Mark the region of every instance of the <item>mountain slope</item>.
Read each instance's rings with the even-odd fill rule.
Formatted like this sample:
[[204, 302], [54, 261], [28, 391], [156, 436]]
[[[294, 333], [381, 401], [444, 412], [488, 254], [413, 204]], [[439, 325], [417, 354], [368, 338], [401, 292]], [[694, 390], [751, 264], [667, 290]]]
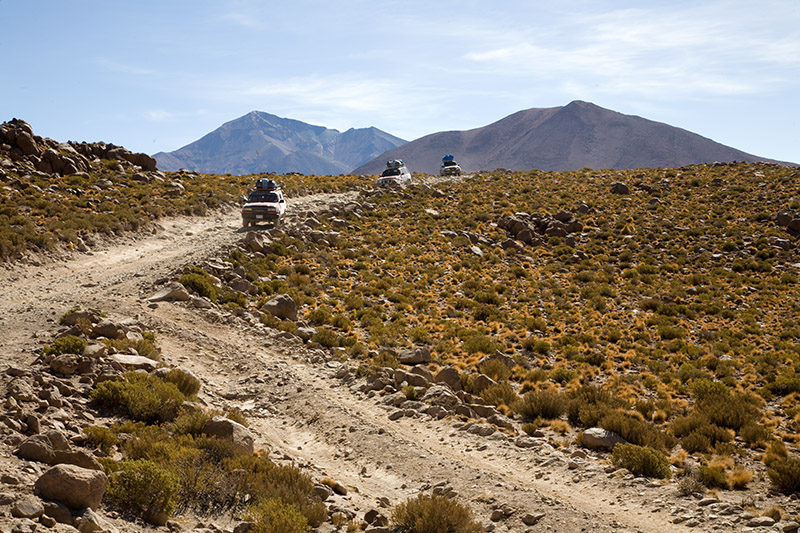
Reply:
[[626, 115], [583, 101], [574, 101], [564, 107], [536, 108], [520, 111], [487, 126], [470, 130], [434, 133], [391, 150], [353, 171], [357, 174], [379, 174], [387, 159], [402, 158], [412, 171], [437, 173], [442, 155], [453, 153], [465, 171], [505, 168], [511, 170], [576, 170], [582, 168], [639, 168], [672, 167], [715, 161], [773, 161], [742, 152], [685, 130], [636, 116]]
[[339, 131], [257, 111], [253, 111], [225, 124], [196, 141], [173, 152], [161, 152], [154, 155], [159, 169], [172, 171], [184, 168], [206, 173], [225, 174], [246, 174], [264, 172], [334, 175], [344, 173], [388, 150], [403, 144], [405, 141], [375, 128], [351, 129], [343, 133]]

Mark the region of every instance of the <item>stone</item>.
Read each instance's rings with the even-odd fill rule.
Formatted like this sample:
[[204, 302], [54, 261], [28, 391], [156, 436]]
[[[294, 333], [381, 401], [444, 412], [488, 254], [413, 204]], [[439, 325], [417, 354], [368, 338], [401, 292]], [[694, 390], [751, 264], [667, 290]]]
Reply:
[[63, 504], [71, 509], [80, 510], [88, 507], [95, 508], [99, 506], [108, 484], [108, 479], [104, 471], [92, 470], [73, 465], [61, 464], [51, 468], [39, 477], [35, 483], [35, 493], [43, 499], [52, 500]]
[[159, 362], [143, 356], [123, 354], [115, 354], [108, 357], [109, 360], [119, 364], [126, 368], [136, 370], [144, 370], [148, 372], [151, 372], [157, 368]]
[[288, 294], [281, 294], [276, 296], [264, 304], [261, 309], [270, 313], [274, 316], [281, 319], [286, 319], [296, 321], [298, 310], [297, 306], [293, 299]]
[[148, 299], [149, 302], [170, 301], [188, 301], [191, 299], [191, 295], [183, 285], [176, 281], [169, 284], [164, 288], [151, 295]]
[[104, 337], [110, 339], [121, 339], [125, 338], [125, 329], [122, 327], [109, 320], [105, 319], [100, 321], [92, 328], [91, 335], [93, 337]]
[[437, 383], [443, 383], [449, 386], [454, 391], [461, 389], [461, 379], [459, 371], [455, 367], [443, 367], [435, 376], [433, 380]]
[[472, 392], [475, 394], [479, 394], [489, 387], [497, 384], [494, 380], [484, 374], [480, 373], [473, 378], [472, 383]]
[[587, 429], [583, 433], [581, 442], [583, 446], [592, 449], [596, 449], [611, 450], [618, 443], [625, 443], [626, 441], [616, 433], [597, 427]]
[[430, 348], [426, 347], [417, 347], [419, 348], [408, 349], [400, 351], [397, 356], [398, 361], [403, 364], [410, 365], [423, 364], [431, 361]]
[[425, 393], [420, 400], [425, 403], [436, 406], [442, 407], [448, 410], [454, 410], [461, 402], [450, 389], [445, 386], [436, 384], [430, 387]]
[[88, 508], [75, 517], [74, 524], [80, 533], [97, 533], [101, 532], [106, 533], [115, 533], [119, 530], [104, 518], [90, 508]]
[[44, 507], [41, 501], [37, 498], [27, 497], [14, 503], [11, 510], [12, 516], [19, 518], [37, 519], [44, 514]]
[[522, 522], [528, 526], [532, 526], [539, 522], [545, 515], [545, 513], [526, 513], [522, 518]]
[[59, 523], [68, 524], [72, 524], [73, 520], [72, 514], [69, 508], [59, 502], [51, 501], [45, 501], [43, 505], [45, 515], [50, 517]]
[[244, 426], [234, 421], [221, 416], [215, 416], [204, 425], [203, 432], [210, 436], [214, 436], [231, 442], [237, 450], [244, 454], [252, 454], [254, 451], [254, 438], [248, 429]]
[[630, 193], [630, 188], [625, 184], [621, 182], [614, 182], [611, 187], [611, 192], [614, 194], [625, 195]]

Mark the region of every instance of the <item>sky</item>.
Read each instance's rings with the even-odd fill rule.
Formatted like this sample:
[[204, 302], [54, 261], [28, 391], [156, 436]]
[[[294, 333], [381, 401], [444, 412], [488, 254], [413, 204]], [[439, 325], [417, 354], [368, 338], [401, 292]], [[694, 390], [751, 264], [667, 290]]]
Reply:
[[0, 123], [16, 117], [31, 123], [35, 134], [61, 141], [104, 141], [149, 154], [181, 148], [228, 122], [255, 110], [338, 130], [373, 126], [409, 141], [434, 132], [480, 128], [523, 109], [558, 107], [576, 100], [679, 127], [757, 156], [800, 163], [800, 0], [619, 1], [589, 0], [458, 0], [340, 0], [334, 1], [290, 0], [144, 0], [128, 2], [89, 0], [0, 0]]

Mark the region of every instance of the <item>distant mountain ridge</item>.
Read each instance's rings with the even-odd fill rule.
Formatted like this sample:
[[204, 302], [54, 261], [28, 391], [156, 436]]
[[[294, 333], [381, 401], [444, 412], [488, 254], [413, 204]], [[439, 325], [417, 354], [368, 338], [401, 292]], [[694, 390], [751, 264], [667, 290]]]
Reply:
[[753, 162], [779, 162], [746, 153], [677, 127], [605, 109], [589, 102], [574, 101], [564, 107], [534, 108], [517, 112], [487, 126], [470, 130], [433, 133], [388, 151], [376, 159], [353, 170], [353, 174], [380, 174], [387, 159], [403, 159], [412, 172], [437, 173], [443, 155], [452, 153], [465, 171], [490, 170], [501, 168], [512, 170], [575, 170], [583, 168], [606, 169], [676, 167], [701, 163], [738, 161]]
[[264, 172], [334, 175], [349, 173], [352, 169], [369, 161], [380, 154], [407, 142], [373, 127], [347, 130], [343, 132], [257, 111], [253, 111], [243, 116], [228, 122], [198, 140], [175, 151], [154, 154], [159, 170], [175, 171], [183, 168], [205, 173], [220, 174], [246, 174]]

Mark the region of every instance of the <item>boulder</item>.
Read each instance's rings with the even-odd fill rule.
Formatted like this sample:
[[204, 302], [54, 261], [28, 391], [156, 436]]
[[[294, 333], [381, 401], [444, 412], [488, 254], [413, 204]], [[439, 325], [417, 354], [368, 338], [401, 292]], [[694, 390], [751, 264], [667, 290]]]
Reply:
[[441, 385], [432, 385], [426, 392], [420, 400], [431, 405], [440, 406], [448, 410], [454, 410], [461, 402], [448, 387]]
[[286, 294], [280, 294], [271, 299], [262, 306], [262, 310], [269, 312], [276, 317], [282, 319], [286, 319], [294, 321], [297, 320], [298, 309], [296, 304], [290, 296]]
[[104, 337], [110, 339], [121, 339], [125, 338], [126, 329], [109, 320], [105, 319], [100, 321], [92, 328], [91, 335], [93, 337]]
[[254, 451], [254, 439], [252, 435], [246, 427], [236, 422], [221, 416], [215, 416], [204, 425], [203, 432], [210, 436], [214, 436], [233, 443], [235, 448], [242, 454], [252, 454]]
[[430, 349], [427, 347], [419, 347], [417, 348], [403, 350], [397, 354], [397, 359], [401, 364], [413, 365], [427, 363], [431, 361]]
[[75, 510], [79, 510], [87, 508], [95, 508], [99, 506], [108, 484], [108, 478], [103, 471], [93, 470], [80, 467], [74, 465], [60, 464], [49, 469], [35, 481], [35, 493], [43, 499], [53, 500]]
[[150, 372], [156, 369], [158, 365], [158, 362], [149, 358], [143, 356], [123, 354], [114, 354], [108, 358], [110, 361], [115, 362], [127, 368], [137, 370], [143, 370]]
[[176, 281], [170, 283], [164, 288], [158, 291], [149, 297], [148, 301], [152, 302], [167, 301], [190, 301], [191, 296], [184, 286]]
[[441, 369], [436, 375], [434, 379], [435, 383], [443, 383], [449, 386], [454, 391], [461, 389], [461, 379], [459, 371], [455, 368], [447, 366]]
[[25, 518], [34, 519], [38, 518], [44, 514], [44, 507], [42, 503], [38, 498], [26, 497], [14, 503], [11, 510], [12, 516], [18, 518]]
[[52, 430], [45, 434], [33, 435], [21, 443], [15, 452], [18, 457], [28, 460], [41, 462], [49, 465], [68, 464], [92, 470], [102, 471], [103, 467], [92, 455], [84, 450], [74, 448], [62, 433]]
[[611, 187], [611, 192], [614, 194], [624, 195], [630, 193], [630, 189], [625, 183], [619, 182], [614, 182]]
[[481, 394], [485, 389], [489, 387], [497, 384], [494, 380], [484, 374], [478, 373], [472, 380], [471, 386], [473, 394]]
[[616, 433], [597, 427], [587, 429], [583, 433], [581, 442], [583, 446], [592, 449], [611, 450], [618, 443], [625, 443], [626, 441]]

